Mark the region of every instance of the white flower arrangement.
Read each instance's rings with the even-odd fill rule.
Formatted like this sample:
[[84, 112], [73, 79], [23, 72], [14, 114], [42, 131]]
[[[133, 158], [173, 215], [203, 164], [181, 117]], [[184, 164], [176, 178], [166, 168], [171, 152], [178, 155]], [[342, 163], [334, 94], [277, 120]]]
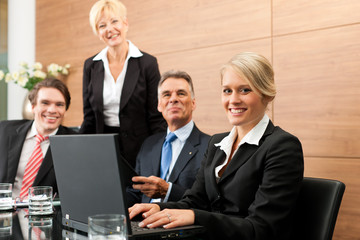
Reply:
[[47, 77], [57, 77], [60, 75], [68, 75], [69, 73], [70, 64], [66, 64], [65, 66], [61, 66], [55, 63], [50, 64], [47, 68], [47, 72], [42, 71], [43, 66], [40, 62], [36, 62], [30, 69], [29, 65], [25, 62], [20, 63], [21, 68], [19, 71], [11, 72], [5, 72], [2, 70], [0, 70], [0, 81], [4, 79], [7, 84], [12, 81], [25, 89], [32, 90], [35, 85], [39, 82], [43, 80]]

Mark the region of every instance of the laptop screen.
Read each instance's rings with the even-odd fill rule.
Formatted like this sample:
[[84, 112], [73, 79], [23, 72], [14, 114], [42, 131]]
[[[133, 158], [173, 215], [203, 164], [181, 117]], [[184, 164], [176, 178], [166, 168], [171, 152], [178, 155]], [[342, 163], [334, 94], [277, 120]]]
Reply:
[[[121, 157], [118, 146], [118, 136], [115, 134], [110, 134], [82, 135], [78, 134], [76, 135], [56, 135], [50, 137], [50, 144], [58, 187], [64, 225], [83, 231], [87, 231], [87, 226], [88, 216], [97, 214], [114, 213], [127, 214], [125, 189], [121, 183], [130, 179], [120, 179], [121, 177], [128, 178], [119, 173], [120, 169], [126, 167], [125, 160]], [[128, 174], [130, 170], [126, 170], [125, 173]]]

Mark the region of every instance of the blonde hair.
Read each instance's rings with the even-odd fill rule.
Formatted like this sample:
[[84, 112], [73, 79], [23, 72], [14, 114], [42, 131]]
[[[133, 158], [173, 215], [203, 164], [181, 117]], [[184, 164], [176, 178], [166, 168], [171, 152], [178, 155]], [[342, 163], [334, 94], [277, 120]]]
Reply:
[[225, 72], [229, 67], [233, 70], [241, 77], [248, 81], [251, 88], [258, 94], [262, 97], [267, 97], [273, 99], [276, 95], [276, 88], [274, 80], [274, 74], [273, 69], [269, 61], [263, 56], [259, 54], [251, 52], [244, 52], [234, 56], [225, 64], [221, 68], [220, 72], [222, 81]]
[[118, 0], [98, 0], [92, 7], [89, 14], [89, 19], [90, 25], [95, 35], [97, 35], [97, 24], [100, 18], [102, 13], [111, 13], [122, 18], [124, 22], [127, 14], [127, 10], [124, 4]]

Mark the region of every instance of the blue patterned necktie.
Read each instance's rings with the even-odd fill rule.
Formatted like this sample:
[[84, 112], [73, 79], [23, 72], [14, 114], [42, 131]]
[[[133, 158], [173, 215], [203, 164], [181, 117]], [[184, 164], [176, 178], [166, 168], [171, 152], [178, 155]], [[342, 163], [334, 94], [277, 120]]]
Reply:
[[163, 145], [162, 150], [161, 160], [160, 177], [163, 179], [165, 179], [168, 173], [170, 165], [172, 158], [172, 149], [171, 142], [175, 140], [177, 137], [174, 133], [170, 132], [167, 136]]

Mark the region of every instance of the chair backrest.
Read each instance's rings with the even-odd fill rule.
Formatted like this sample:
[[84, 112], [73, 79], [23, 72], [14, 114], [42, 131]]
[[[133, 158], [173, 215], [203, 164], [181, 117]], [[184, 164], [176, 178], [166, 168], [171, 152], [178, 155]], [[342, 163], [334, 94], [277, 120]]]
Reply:
[[295, 212], [295, 227], [292, 239], [311, 240], [331, 240], [332, 238], [335, 225], [339, 209], [345, 189], [345, 184], [339, 181], [335, 180], [305, 177], [303, 181]]

